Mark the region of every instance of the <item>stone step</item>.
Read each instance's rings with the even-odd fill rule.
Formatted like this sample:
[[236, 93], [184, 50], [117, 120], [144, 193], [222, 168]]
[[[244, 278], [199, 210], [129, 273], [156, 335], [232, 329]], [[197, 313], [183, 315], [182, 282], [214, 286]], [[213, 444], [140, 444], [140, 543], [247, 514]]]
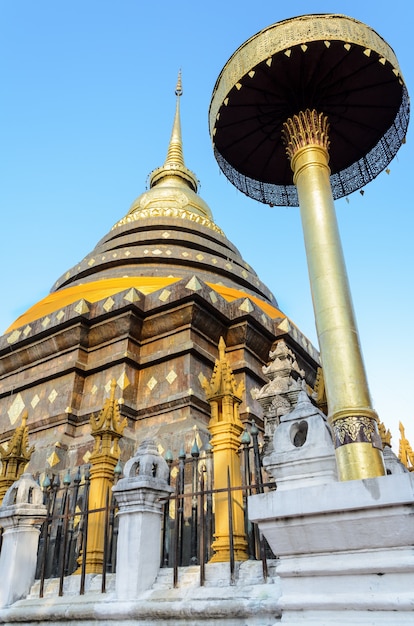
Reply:
[[[261, 561], [247, 561], [240, 563], [235, 563], [234, 585], [231, 584], [229, 563], [207, 563], [205, 567], [205, 576], [204, 587], [212, 587], [221, 588], [250, 586], [264, 584]], [[187, 589], [200, 587], [200, 566], [193, 565], [178, 568], [178, 587]], [[173, 568], [161, 568], [152, 587], [154, 591], [173, 589]], [[80, 575], [72, 575], [64, 579], [63, 595], [80, 595]], [[98, 574], [86, 574], [85, 579], [85, 593], [100, 593], [102, 585], [102, 576]], [[59, 593], [59, 578], [44, 580], [43, 597], [57, 597]], [[116, 574], [106, 574], [106, 592], [110, 593], [115, 591]], [[274, 583], [276, 561], [268, 561], [268, 576], [267, 583]], [[39, 598], [40, 590], [40, 580], [36, 580], [32, 587], [28, 598], [32, 599]]]
[[[73, 575], [65, 577], [63, 587], [63, 595], [80, 595], [80, 589], [81, 579], [80, 575]], [[102, 575], [98, 574], [86, 574], [85, 579], [85, 593], [92, 593], [101, 592], [102, 586]], [[59, 586], [60, 580], [57, 578], [51, 578], [44, 581], [43, 597], [57, 597], [59, 593]], [[32, 587], [28, 596], [29, 599], [39, 598], [40, 594], [40, 580], [36, 580]], [[106, 591], [107, 593], [115, 590], [115, 574], [106, 574]]]
[[[252, 561], [254, 560], [240, 563], [235, 563], [234, 580], [234, 586], [247, 585], [257, 585], [264, 584], [262, 565], [261, 561]], [[229, 563], [207, 563], [205, 567], [205, 576], [204, 587], [227, 587], [232, 586], [231, 580], [230, 567]], [[178, 567], [178, 587], [196, 587], [200, 586], [200, 566]], [[169, 589], [173, 588], [173, 568], [161, 568], [152, 589]], [[274, 582], [275, 575], [276, 560], [268, 561], [268, 578], [266, 582], [270, 583]]]

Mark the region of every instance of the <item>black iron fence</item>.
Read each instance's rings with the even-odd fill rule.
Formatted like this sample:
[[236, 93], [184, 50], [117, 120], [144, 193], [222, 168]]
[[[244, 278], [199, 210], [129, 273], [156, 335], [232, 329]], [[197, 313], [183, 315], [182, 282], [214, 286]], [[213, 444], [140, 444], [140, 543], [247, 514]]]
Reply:
[[170, 465], [170, 483], [176, 489], [164, 506], [163, 536], [161, 566], [174, 568], [174, 585], [178, 585], [178, 567], [189, 565], [200, 565], [200, 586], [205, 582], [205, 565], [213, 555], [212, 547], [215, 529], [214, 500], [216, 494], [227, 493], [227, 506], [229, 539], [229, 568], [230, 580], [234, 582], [235, 560], [235, 551], [233, 541], [234, 532], [232, 513], [233, 508], [232, 503], [234, 495], [238, 492], [242, 494], [244, 518], [244, 530], [247, 542], [249, 559], [262, 560], [264, 580], [267, 578], [267, 559], [274, 557], [267, 543], [260, 533], [257, 525], [250, 522], [248, 510], [248, 496], [266, 491], [275, 489], [275, 482], [263, 482], [261, 462], [257, 437], [257, 430], [252, 428], [252, 437], [245, 433], [239, 454], [242, 472], [242, 486], [231, 486], [229, 473], [226, 487], [221, 489], [214, 488], [213, 475], [213, 461], [211, 451], [207, 449], [201, 455], [196, 445], [192, 448], [190, 458], [181, 452], [177, 463], [167, 459]]
[[108, 489], [105, 508], [89, 509], [88, 505], [90, 482], [89, 468], [85, 467], [82, 475], [80, 467], [72, 481], [69, 471], [67, 472], [61, 485], [59, 476], [47, 477], [43, 485], [44, 495], [44, 503], [47, 509], [47, 517], [41, 528], [36, 573], [36, 578], [40, 580], [39, 595], [43, 596], [45, 579], [59, 578], [59, 595], [63, 595], [64, 578], [75, 573], [80, 575], [80, 595], [85, 592], [86, 563], [88, 530], [92, 516], [104, 513], [104, 523], [102, 529], [103, 561], [102, 570], [102, 592], [106, 592], [106, 573], [115, 572], [117, 531], [116, 502]]
[[[160, 567], [173, 568], [173, 584], [177, 587], [180, 567], [190, 565], [200, 565], [200, 586], [205, 582], [205, 564], [211, 559], [215, 528], [214, 501], [216, 494], [226, 493], [228, 506], [229, 558], [229, 571], [230, 583], [234, 582], [235, 568], [235, 554], [233, 536], [232, 500], [236, 491], [242, 494], [244, 514], [244, 530], [247, 541], [249, 559], [262, 560], [263, 578], [267, 578], [267, 559], [274, 557], [256, 525], [248, 520], [248, 495], [275, 489], [275, 484], [263, 481], [257, 434], [257, 430], [253, 427], [250, 435], [245, 431], [239, 453], [243, 479], [241, 486], [231, 486], [229, 475], [225, 489], [214, 489], [213, 454], [208, 448], [200, 452], [195, 443], [189, 456], [181, 451], [176, 461], [168, 452], [166, 458], [170, 470], [169, 481], [174, 491], [164, 505], [160, 560]], [[88, 502], [90, 483], [89, 467], [78, 468], [73, 478], [68, 471], [62, 480], [59, 476], [46, 477], [43, 484], [44, 500], [47, 510], [47, 517], [42, 526], [39, 544], [36, 577], [39, 581], [39, 596], [43, 597], [46, 580], [50, 578], [59, 579], [58, 594], [63, 595], [65, 577], [79, 573], [79, 594], [85, 593], [86, 562], [88, 542], [88, 530], [94, 515], [99, 515], [102, 525], [102, 541], [103, 551], [101, 591], [106, 592], [106, 574], [116, 572], [116, 557], [118, 530], [117, 503], [108, 489], [105, 508], [89, 509]], [[120, 477], [117, 473], [114, 482]]]

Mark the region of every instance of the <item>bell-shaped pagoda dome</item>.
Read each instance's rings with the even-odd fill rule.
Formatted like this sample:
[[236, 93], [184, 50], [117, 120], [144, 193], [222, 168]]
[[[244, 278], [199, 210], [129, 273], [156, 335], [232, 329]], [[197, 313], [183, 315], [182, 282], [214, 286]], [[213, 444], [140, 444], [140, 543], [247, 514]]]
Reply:
[[164, 164], [151, 173], [149, 189], [140, 195], [133, 203], [127, 214], [115, 224], [109, 233], [101, 239], [91, 253], [57, 280], [50, 294], [31, 308], [15, 321], [9, 330], [13, 330], [51, 313], [82, 298], [94, 302], [102, 298], [132, 287], [144, 293], [149, 293], [195, 274], [225, 298], [232, 299], [248, 295], [256, 299], [258, 305], [270, 311], [269, 306], [277, 310], [277, 303], [272, 293], [260, 280], [252, 268], [244, 261], [236, 247], [230, 242], [214, 221], [210, 208], [197, 192], [198, 182], [195, 174], [186, 167], [184, 160], [180, 118], [181, 76], [179, 76], [176, 91], [176, 108], [171, 136]]
[[56, 472], [89, 462], [91, 444], [90, 417], [101, 410], [115, 381], [122, 415], [129, 420], [120, 444], [123, 458], [131, 456], [138, 442], [147, 436], [157, 439], [162, 447], [178, 452], [183, 446], [193, 446], [195, 435], [199, 446], [206, 442], [210, 410], [201, 381], [211, 379], [220, 339], [224, 339], [232, 369], [247, 391], [239, 413], [244, 421], [255, 418], [259, 427], [263, 419], [253, 391], [265, 383], [262, 367], [276, 338], [284, 335], [299, 351], [298, 361], [306, 371], [309, 385], [314, 386], [319, 356], [310, 343], [277, 307], [276, 299], [214, 221], [211, 210], [197, 193], [198, 180], [184, 163], [180, 118], [181, 78], [176, 89], [176, 110], [165, 163], [151, 173], [149, 188], [134, 201], [130, 209], [97, 244], [91, 253], [57, 280], [50, 294], [19, 317], [0, 340], [0, 441], [7, 441], [23, 411], [27, 410], [30, 440], [37, 446], [30, 462], [32, 470], [42, 472], [48, 468]]

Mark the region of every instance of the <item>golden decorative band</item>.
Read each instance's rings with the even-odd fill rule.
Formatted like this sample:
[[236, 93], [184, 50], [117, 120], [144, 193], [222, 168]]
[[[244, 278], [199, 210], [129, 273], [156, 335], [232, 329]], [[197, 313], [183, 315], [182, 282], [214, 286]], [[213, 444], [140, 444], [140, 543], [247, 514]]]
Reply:
[[224, 236], [224, 232], [212, 221], [188, 210], [175, 207], [163, 208], [154, 208], [142, 209], [129, 213], [114, 225], [111, 230], [140, 219], [148, 219], [161, 217], [164, 218], [172, 218], [187, 219], [206, 227]]
[[287, 119], [282, 128], [282, 139], [285, 145], [287, 154], [290, 160], [299, 149], [311, 145], [318, 145], [324, 147], [328, 152], [329, 148], [329, 139], [328, 135], [329, 129], [329, 124], [327, 116], [322, 113], [319, 113], [315, 110], [306, 109], [305, 111], [300, 111], [299, 114]]
[[334, 421], [332, 425], [333, 431], [335, 448], [354, 443], [369, 443], [374, 447], [382, 450], [382, 442], [377, 429], [376, 420], [366, 416], [348, 416]]
[[322, 41], [328, 46], [331, 41], [343, 41], [345, 45], [355, 45], [364, 50], [375, 51], [378, 55], [381, 63], [389, 62], [395, 74], [403, 80], [397, 59], [393, 50], [373, 29], [353, 18], [338, 14], [312, 14], [289, 19], [270, 26], [253, 36], [238, 48], [225, 65], [215, 85], [209, 113], [209, 127], [212, 135], [219, 110], [232, 88], [239, 83], [245, 75], [262, 62], [270, 63], [273, 56], [279, 53], [286, 54], [295, 46], [302, 46], [302, 50], [306, 50], [307, 44], [317, 41]]

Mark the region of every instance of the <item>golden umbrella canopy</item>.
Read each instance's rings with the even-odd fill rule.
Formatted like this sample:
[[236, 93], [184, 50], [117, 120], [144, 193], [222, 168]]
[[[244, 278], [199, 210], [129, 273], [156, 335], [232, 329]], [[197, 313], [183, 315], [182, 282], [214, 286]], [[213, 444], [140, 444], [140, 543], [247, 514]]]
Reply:
[[255, 199], [272, 205], [299, 206], [297, 191], [292, 182], [292, 173], [281, 138], [282, 125], [287, 119], [307, 109], [324, 113], [329, 119], [331, 185], [334, 198], [340, 198], [362, 187], [378, 175], [390, 162], [404, 141], [409, 119], [409, 98], [397, 60], [391, 47], [373, 30], [355, 19], [340, 15], [305, 15], [272, 25], [250, 38], [231, 57], [221, 72], [214, 88], [209, 115], [209, 124], [216, 158], [222, 171], [238, 189]]

